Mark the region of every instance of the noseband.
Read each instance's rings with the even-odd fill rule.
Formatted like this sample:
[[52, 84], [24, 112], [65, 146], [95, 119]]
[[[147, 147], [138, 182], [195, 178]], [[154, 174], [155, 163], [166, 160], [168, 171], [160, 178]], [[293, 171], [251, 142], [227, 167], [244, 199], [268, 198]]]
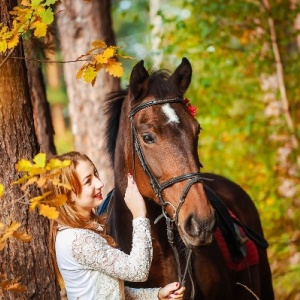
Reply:
[[[162, 214], [155, 220], [155, 224], [163, 217], [165, 217], [167, 225], [167, 232], [168, 240], [174, 252], [177, 265], [177, 270], [180, 283], [183, 285], [185, 284], [185, 278], [188, 270], [192, 286], [191, 300], [194, 298], [194, 285], [191, 270], [191, 249], [189, 249], [186, 267], [183, 276], [181, 276], [181, 272], [178, 251], [174, 244], [173, 238], [174, 222], [177, 227], [178, 225], [178, 218], [179, 212], [192, 185], [197, 182], [201, 182], [207, 179], [199, 172], [184, 174], [170, 179], [164, 182], [160, 183], [151, 171], [142, 150], [138, 137], [137, 131], [134, 125], [133, 118], [137, 112], [155, 105], [160, 105], [168, 103], [180, 103], [184, 104], [183, 98], [177, 97], [176, 98], [162, 99], [156, 99], [142, 103], [136, 106], [130, 111], [129, 116], [131, 124], [132, 140], [132, 157], [134, 177], [135, 177], [135, 163], [134, 156], [136, 151], [143, 169], [149, 178], [151, 186], [156, 195], [160, 201], [162, 208]], [[163, 190], [175, 184], [184, 180], [188, 180], [181, 194], [179, 203], [177, 208], [163, 197]], [[168, 204], [174, 209], [174, 218], [172, 219], [168, 216], [165, 209]]]

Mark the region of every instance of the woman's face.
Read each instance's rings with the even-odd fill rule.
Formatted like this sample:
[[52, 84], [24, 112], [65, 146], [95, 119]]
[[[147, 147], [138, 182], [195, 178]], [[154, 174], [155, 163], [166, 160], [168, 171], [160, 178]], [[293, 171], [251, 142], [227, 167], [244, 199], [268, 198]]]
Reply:
[[93, 165], [89, 162], [83, 160], [78, 162], [78, 165], [76, 166], [76, 170], [79, 179], [82, 186], [82, 191], [80, 195], [75, 195], [75, 193], [72, 193], [72, 200], [74, 201], [79, 213], [85, 217], [89, 218], [92, 209], [98, 206], [102, 203], [103, 199], [101, 191], [102, 187], [104, 186], [94, 169]]

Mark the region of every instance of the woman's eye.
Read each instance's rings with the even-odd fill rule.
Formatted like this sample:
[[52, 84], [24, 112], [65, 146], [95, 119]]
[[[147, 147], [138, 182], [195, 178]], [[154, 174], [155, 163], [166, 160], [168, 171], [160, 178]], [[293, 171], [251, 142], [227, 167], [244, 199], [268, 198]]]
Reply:
[[142, 134], [142, 138], [144, 142], [148, 144], [155, 143], [155, 141], [153, 137], [152, 138], [151, 134], [147, 133], [143, 133], [145, 134]]

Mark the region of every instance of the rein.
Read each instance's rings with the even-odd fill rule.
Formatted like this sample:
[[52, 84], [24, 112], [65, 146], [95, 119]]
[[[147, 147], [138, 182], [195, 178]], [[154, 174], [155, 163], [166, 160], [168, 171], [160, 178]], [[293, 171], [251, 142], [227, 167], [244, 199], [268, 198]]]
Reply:
[[[133, 121], [135, 114], [142, 110], [155, 105], [160, 105], [168, 103], [180, 103], [184, 104], [184, 99], [177, 97], [176, 98], [162, 99], [156, 99], [142, 103], [136, 106], [130, 111], [129, 116], [131, 124], [132, 140], [132, 157], [134, 177], [136, 177], [135, 170], [135, 162], [134, 157], [136, 152], [143, 169], [149, 178], [151, 186], [156, 195], [160, 201], [162, 208], [162, 214], [155, 220], [154, 225], [164, 216], [166, 220], [168, 241], [173, 250], [175, 256], [177, 268], [177, 272], [180, 284], [184, 286], [187, 273], [188, 273], [191, 281], [192, 289], [190, 299], [194, 299], [195, 291], [191, 266], [191, 258], [192, 250], [188, 248], [187, 260], [185, 269], [182, 276], [178, 250], [174, 243], [174, 235], [173, 231], [178, 227], [178, 218], [179, 212], [192, 185], [197, 182], [201, 182], [208, 179], [203, 177], [200, 172], [185, 174], [178, 176], [161, 183], [157, 179], [152, 173], [144, 155], [139, 141], [137, 132]], [[181, 194], [179, 204], [177, 208], [171, 203], [164, 198], [162, 194], [163, 190], [175, 184], [184, 180], [188, 180]], [[167, 214], [165, 208], [169, 204], [174, 210], [174, 219], [171, 219]]]

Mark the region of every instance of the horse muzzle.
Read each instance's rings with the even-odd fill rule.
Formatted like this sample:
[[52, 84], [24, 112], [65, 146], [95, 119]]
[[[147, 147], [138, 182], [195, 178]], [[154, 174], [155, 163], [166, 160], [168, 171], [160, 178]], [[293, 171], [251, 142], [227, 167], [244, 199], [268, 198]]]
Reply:
[[182, 229], [179, 225], [179, 231], [181, 231], [182, 238], [184, 242], [187, 246], [191, 246], [194, 247], [208, 245], [213, 241], [213, 235], [216, 228], [217, 222], [214, 211], [211, 216], [207, 219], [201, 220], [196, 216], [194, 214], [190, 214], [186, 219], [183, 224]]

